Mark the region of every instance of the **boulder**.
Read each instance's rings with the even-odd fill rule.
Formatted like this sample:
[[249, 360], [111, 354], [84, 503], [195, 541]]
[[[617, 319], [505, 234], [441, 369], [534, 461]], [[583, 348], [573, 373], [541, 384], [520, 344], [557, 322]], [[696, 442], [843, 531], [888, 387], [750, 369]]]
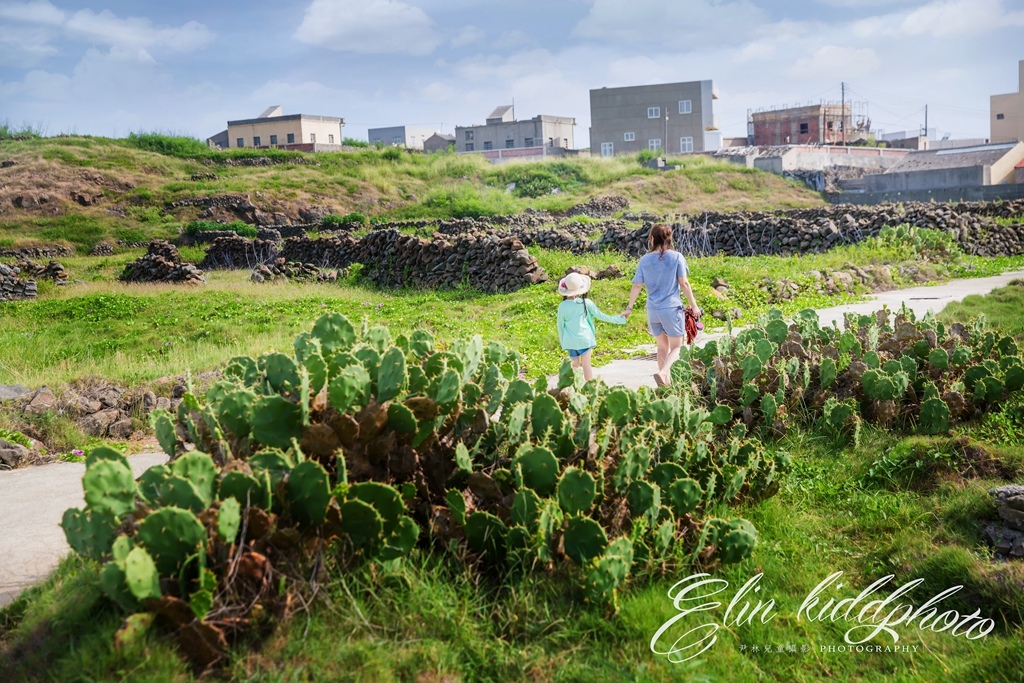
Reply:
[[90, 436], [105, 436], [109, 427], [121, 417], [121, 411], [112, 408], [99, 411], [86, 417], [79, 422], [80, 427], [84, 433]]

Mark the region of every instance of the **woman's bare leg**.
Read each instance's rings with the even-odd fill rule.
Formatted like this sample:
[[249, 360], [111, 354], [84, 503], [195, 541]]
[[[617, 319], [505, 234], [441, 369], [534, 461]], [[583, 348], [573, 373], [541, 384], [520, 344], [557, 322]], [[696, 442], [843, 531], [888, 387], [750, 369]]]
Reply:
[[663, 334], [658, 336], [658, 373], [665, 384], [671, 383], [671, 379], [670, 372], [672, 364], [678, 360], [682, 343], [684, 339], [682, 336], [672, 337]]

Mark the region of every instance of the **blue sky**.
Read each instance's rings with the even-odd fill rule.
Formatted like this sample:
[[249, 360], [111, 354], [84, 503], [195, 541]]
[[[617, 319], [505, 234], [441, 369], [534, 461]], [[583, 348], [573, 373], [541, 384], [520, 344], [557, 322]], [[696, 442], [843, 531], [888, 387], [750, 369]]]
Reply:
[[920, 128], [929, 104], [929, 127], [956, 137], [989, 137], [989, 95], [1017, 91], [1017, 61], [1024, 58], [1024, 0], [343, 0], [309, 0], [287, 3], [258, 0], [180, 0], [160, 3], [113, 0], [0, 0], [0, 124], [36, 127], [48, 135], [71, 133], [122, 137], [131, 132], [154, 131], [206, 137], [225, 128], [227, 120], [254, 117], [270, 105], [281, 105], [285, 112], [343, 116], [346, 136], [364, 139], [368, 127], [417, 123], [452, 133], [454, 126], [480, 123], [495, 106], [514, 102], [518, 119], [544, 114], [576, 117], [578, 146], [586, 146], [591, 88], [711, 79], [719, 94], [714, 108], [725, 136], [744, 135], [747, 110], [840, 99], [840, 82], [846, 82], [848, 99], [865, 103], [874, 128], [892, 132]]

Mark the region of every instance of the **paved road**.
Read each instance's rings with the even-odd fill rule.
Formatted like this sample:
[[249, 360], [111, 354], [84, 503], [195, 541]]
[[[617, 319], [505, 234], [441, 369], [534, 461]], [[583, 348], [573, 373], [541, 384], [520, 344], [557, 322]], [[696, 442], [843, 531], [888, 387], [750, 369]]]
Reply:
[[[56, 566], [69, 549], [59, 524], [65, 509], [84, 505], [81, 486], [84, 464], [57, 463], [13, 471], [0, 471], [0, 606], [8, 603], [23, 589], [45, 578]], [[952, 281], [946, 284], [880, 293], [867, 302], [820, 310], [819, 315], [824, 326], [835, 320], [841, 325], [844, 312], [873, 313], [884, 304], [897, 311], [904, 302], [920, 316], [930, 310], [937, 312], [950, 302], [958, 301], [971, 294], [983, 294], [1005, 285], [1012, 279], [1024, 277], [1024, 272], [1014, 272], [994, 277]], [[642, 385], [653, 386], [654, 361], [645, 359], [617, 360], [594, 370], [606, 383], [637, 388]], [[129, 458], [137, 477], [147, 467], [167, 461], [165, 454], [141, 454]], [[719, 335], [704, 335], [701, 341], [705, 342]], [[643, 324], [642, 314], [630, 324]], [[644, 350], [653, 353], [653, 346]]]
[[[949, 303], [960, 301], [970, 294], [985, 294], [997, 288], [1007, 285], [1011, 280], [1024, 278], [1024, 271], [1015, 271], [992, 277], [955, 280], [939, 285], [918, 287], [879, 293], [867, 301], [818, 310], [820, 321], [823, 326], [831, 325], [834, 320], [842, 328], [844, 313], [869, 314], [881, 309], [884, 304], [890, 311], [898, 311], [904, 303], [919, 317], [930, 311], [939, 312]], [[594, 368], [595, 375], [602, 378], [607, 384], [625, 386], [634, 389], [644, 386], [654, 387], [653, 373], [657, 368], [654, 360], [643, 358], [612, 361], [606, 365]], [[721, 332], [700, 336], [695, 342], [700, 345], [725, 334]], [[647, 324], [643, 312], [638, 310], [629, 324]], [[651, 345], [642, 349], [645, 353], [653, 354], [657, 347]], [[557, 385], [557, 377], [552, 377], [551, 384]]]
[[[65, 509], [84, 506], [84, 496], [81, 483], [85, 468], [83, 463], [56, 463], [47, 465], [0, 472], [0, 606], [7, 604], [22, 590], [46, 578], [69, 550], [60, 522]], [[136, 477], [149, 467], [167, 461], [167, 456], [161, 453], [136, 455], [128, 457]]]

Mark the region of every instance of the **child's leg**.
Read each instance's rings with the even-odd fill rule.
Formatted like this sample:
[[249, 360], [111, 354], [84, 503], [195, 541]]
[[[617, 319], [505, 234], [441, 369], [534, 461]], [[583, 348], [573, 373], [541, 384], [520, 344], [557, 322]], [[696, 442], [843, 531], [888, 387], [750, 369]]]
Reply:
[[576, 369], [581, 367], [582, 360], [580, 356], [570, 356], [571, 363], [573, 368]]
[[590, 381], [593, 377], [593, 373], [591, 365], [591, 358], [592, 354], [590, 349], [579, 357], [582, 367], [585, 381]]

